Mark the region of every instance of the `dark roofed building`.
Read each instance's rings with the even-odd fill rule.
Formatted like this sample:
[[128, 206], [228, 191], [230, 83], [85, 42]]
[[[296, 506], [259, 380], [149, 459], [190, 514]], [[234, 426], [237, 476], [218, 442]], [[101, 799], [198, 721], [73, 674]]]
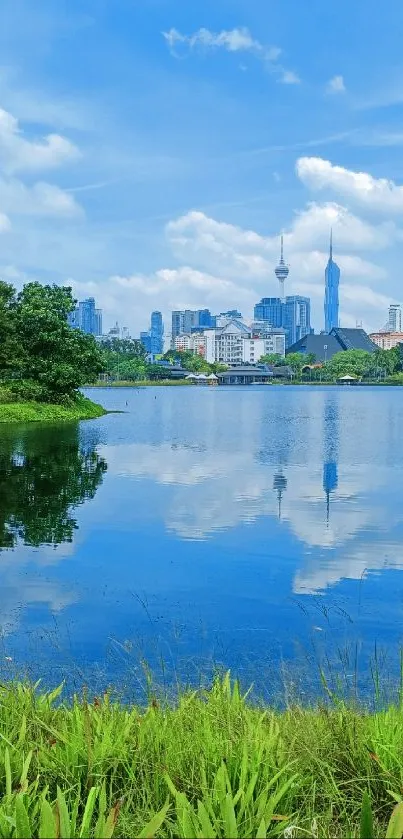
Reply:
[[346, 329], [340, 327], [336, 327], [331, 330], [330, 334], [321, 333], [320, 335], [306, 335], [287, 349], [286, 354], [297, 352], [307, 355], [313, 354], [316, 360], [321, 362], [330, 360], [336, 353], [347, 350], [364, 350], [368, 352], [372, 352], [377, 348], [362, 328]]
[[336, 327], [331, 330], [330, 335], [335, 337], [343, 350], [363, 350], [367, 352], [374, 352], [378, 347], [374, 344], [365, 331], [361, 328], [348, 328]]
[[343, 349], [335, 336], [324, 334], [316, 335], [310, 334], [305, 336], [287, 349], [286, 354], [293, 353], [313, 354], [318, 362], [328, 360]]

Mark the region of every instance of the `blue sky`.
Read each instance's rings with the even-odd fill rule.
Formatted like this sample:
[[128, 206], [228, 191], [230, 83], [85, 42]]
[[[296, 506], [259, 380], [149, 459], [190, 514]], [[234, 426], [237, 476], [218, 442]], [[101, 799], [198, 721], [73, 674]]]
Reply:
[[334, 252], [342, 271], [341, 320], [348, 327], [360, 320], [370, 330], [385, 323], [387, 305], [401, 300], [400, 253], [403, 241], [403, 61], [401, 54], [403, 7], [397, 0], [311, 1], [291, 0], [180, 0], [1, 0], [0, 17], [0, 275], [18, 285], [30, 278], [72, 284], [77, 297], [93, 294], [105, 311], [106, 327], [116, 319], [136, 333], [147, 326], [150, 310], [209, 306], [214, 311], [237, 306], [250, 318], [255, 300], [276, 293], [275, 266], [279, 251], [278, 235], [283, 229], [290, 272], [287, 291], [311, 295], [315, 329], [323, 327], [323, 280], [330, 226], [334, 229]]

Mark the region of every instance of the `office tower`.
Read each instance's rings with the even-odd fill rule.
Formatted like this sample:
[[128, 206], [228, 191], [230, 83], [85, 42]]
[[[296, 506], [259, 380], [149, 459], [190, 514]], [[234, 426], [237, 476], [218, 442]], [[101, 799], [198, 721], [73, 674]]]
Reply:
[[149, 331], [142, 331], [144, 332], [140, 332], [140, 341], [144, 348], [147, 353], [151, 353], [151, 336]]
[[172, 341], [175, 337], [184, 333], [184, 312], [180, 310], [172, 311]]
[[95, 312], [95, 330], [94, 334], [98, 337], [102, 335], [102, 310], [96, 307]]
[[286, 346], [289, 347], [297, 341], [309, 334], [311, 330], [310, 317], [310, 298], [296, 295], [297, 296], [287, 296], [283, 305], [283, 321], [282, 325], [286, 333]]
[[151, 349], [151, 353], [155, 355], [162, 354], [163, 352], [163, 339], [164, 329], [163, 324], [162, 315], [160, 311], [154, 311], [151, 315], [150, 333]]
[[172, 313], [172, 343], [176, 337], [183, 334], [190, 334], [193, 330], [197, 330], [201, 328], [211, 328], [215, 326], [215, 319], [211, 314], [210, 309], [204, 309], [200, 310], [174, 310]]
[[79, 311], [79, 328], [84, 332], [88, 334], [95, 334], [95, 299], [92, 297], [80, 302], [78, 307]]
[[86, 333], [96, 336], [100, 336], [102, 333], [102, 310], [95, 307], [95, 299], [91, 297], [79, 302], [75, 310], [68, 315], [68, 321], [69, 325]]
[[330, 236], [330, 247], [329, 258], [325, 272], [325, 298], [324, 305], [325, 327], [325, 333], [329, 334], [333, 328], [339, 327], [339, 292], [340, 270], [337, 264], [333, 261], [332, 244], [332, 230]]
[[285, 264], [284, 260], [283, 251], [283, 235], [281, 235], [281, 248], [280, 259], [279, 263], [275, 269], [275, 274], [279, 282], [280, 292], [280, 298], [282, 302], [284, 299], [284, 285], [289, 273], [289, 267]]
[[281, 327], [283, 319], [283, 307], [282, 300], [277, 297], [272, 297], [268, 298], [264, 298], [254, 306], [254, 320], [259, 321], [265, 321], [273, 327]]
[[254, 308], [254, 317], [255, 321], [265, 322], [273, 328], [284, 328], [286, 335], [286, 349], [298, 340], [311, 332], [310, 313], [310, 298], [296, 295], [294, 296], [287, 296], [284, 301], [279, 298], [263, 298]]
[[401, 308], [400, 304], [392, 304], [389, 306], [388, 317], [388, 331], [393, 332], [402, 332], [402, 323]]

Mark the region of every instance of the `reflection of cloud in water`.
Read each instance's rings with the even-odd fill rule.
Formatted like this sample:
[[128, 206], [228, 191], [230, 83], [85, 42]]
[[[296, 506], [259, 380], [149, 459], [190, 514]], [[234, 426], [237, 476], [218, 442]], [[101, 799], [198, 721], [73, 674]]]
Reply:
[[56, 546], [46, 545], [34, 553], [29, 546], [19, 545], [11, 551], [2, 552], [1, 557], [2, 584], [0, 606], [0, 626], [3, 634], [8, 634], [16, 629], [19, 623], [21, 610], [28, 606], [45, 606], [55, 615], [78, 600], [77, 595], [71, 591], [66, 590], [65, 584], [43, 579], [37, 569], [53, 566], [75, 553], [73, 544], [69, 543]]
[[[367, 568], [401, 567], [393, 557], [399, 546], [391, 546], [388, 558], [381, 544], [375, 549], [368, 536], [369, 550], [361, 548], [362, 537], [370, 530], [382, 534], [401, 521], [401, 514], [389, 504], [387, 494], [383, 497], [390, 480], [390, 469], [378, 467], [375, 474], [367, 465], [339, 467], [336, 481], [334, 467], [326, 470], [317, 462], [313, 467], [289, 466], [282, 469], [288, 485], [282, 484], [282, 521], [302, 543], [315, 550], [296, 575], [293, 588], [297, 593], [310, 593], [321, 590], [343, 578], [359, 579]], [[160, 513], [167, 527], [183, 538], [204, 539], [213, 536], [215, 532], [234, 527], [241, 523], [251, 523], [264, 516], [278, 517], [278, 469], [272, 464], [265, 464], [254, 458], [252, 451], [225, 453], [201, 452], [171, 447], [168, 443], [157, 446], [142, 444], [107, 448], [108, 472], [138, 479], [147, 478], [170, 487], [169, 502], [164, 498]]]

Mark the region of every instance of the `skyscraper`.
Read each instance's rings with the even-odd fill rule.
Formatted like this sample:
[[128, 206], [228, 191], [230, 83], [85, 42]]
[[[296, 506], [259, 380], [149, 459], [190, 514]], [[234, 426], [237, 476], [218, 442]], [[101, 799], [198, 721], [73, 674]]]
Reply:
[[392, 304], [389, 306], [388, 317], [388, 331], [393, 332], [402, 332], [402, 319], [401, 308], [400, 304]]
[[284, 285], [289, 273], [289, 267], [285, 264], [284, 260], [283, 251], [283, 235], [281, 235], [281, 248], [280, 259], [279, 263], [275, 269], [275, 274], [279, 282], [280, 290], [280, 298], [282, 302], [284, 299]]
[[282, 305], [283, 315], [283, 320], [282, 325], [286, 332], [286, 347], [290, 346], [311, 332], [310, 316], [310, 298], [297, 295], [292, 296], [287, 296]]
[[339, 326], [339, 290], [340, 270], [338, 266], [333, 260], [332, 235], [332, 230], [330, 236], [330, 247], [329, 258], [325, 272], [325, 298], [324, 305], [325, 327], [325, 331], [328, 335], [332, 329]]
[[160, 311], [154, 311], [151, 315], [150, 335], [151, 345], [151, 353], [155, 355], [162, 354], [163, 350], [163, 339], [164, 329], [163, 324], [162, 315]]
[[178, 336], [184, 334], [190, 334], [193, 330], [201, 328], [210, 328], [215, 326], [215, 319], [211, 314], [210, 309], [204, 309], [200, 310], [174, 310], [172, 313], [172, 342]]
[[311, 332], [310, 315], [310, 298], [296, 295], [294, 296], [287, 296], [284, 301], [280, 298], [264, 298], [254, 306], [254, 317], [255, 321], [263, 321], [275, 328], [283, 327], [286, 334], [286, 349], [298, 340]]
[[102, 310], [95, 307], [95, 299], [92, 297], [79, 302], [75, 310], [69, 314], [68, 319], [69, 325], [86, 333], [96, 336], [100, 336], [102, 333]]

